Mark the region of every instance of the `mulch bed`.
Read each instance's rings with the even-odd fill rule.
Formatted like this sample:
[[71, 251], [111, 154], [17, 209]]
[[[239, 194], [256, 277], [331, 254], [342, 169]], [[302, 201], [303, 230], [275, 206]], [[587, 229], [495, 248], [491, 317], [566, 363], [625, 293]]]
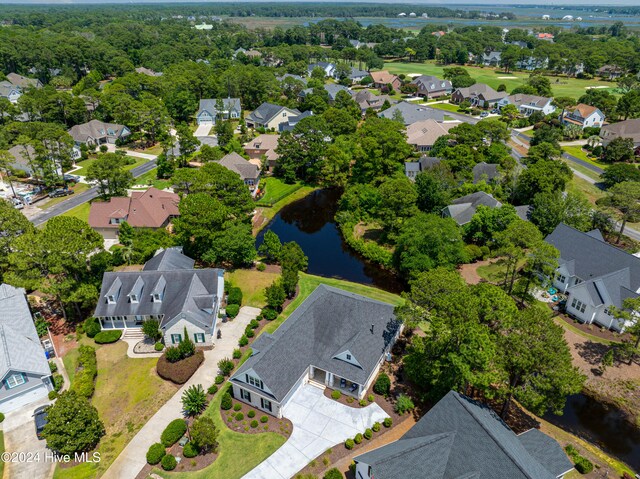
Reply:
[[632, 339], [628, 333], [622, 334], [614, 332], [594, 324], [586, 324], [575, 320], [564, 314], [557, 315], [565, 322], [585, 333], [594, 336], [604, 339], [618, 342]]
[[[236, 411], [234, 407], [229, 410], [221, 410], [220, 413], [228, 428], [235, 432], [247, 434], [258, 434], [266, 432], [275, 432], [281, 435], [286, 439], [290, 436], [293, 429], [292, 423], [288, 419], [282, 418], [279, 419], [240, 401], [234, 400], [233, 403], [236, 408], [236, 404], [240, 405], [240, 409]], [[239, 421], [234, 418], [238, 413], [242, 413], [244, 417]], [[249, 425], [254, 420], [258, 421], [258, 426], [254, 428]], [[249, 411], [254, 411], [255, 415], [252, 419], [248, 415]], [[263, 416], [268, 418], [266, 424], [260, 421]]]

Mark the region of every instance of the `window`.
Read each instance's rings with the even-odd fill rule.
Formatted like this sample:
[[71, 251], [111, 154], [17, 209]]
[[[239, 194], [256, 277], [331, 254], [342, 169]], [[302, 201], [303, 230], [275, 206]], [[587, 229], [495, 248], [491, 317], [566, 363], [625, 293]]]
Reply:
[[247, 374], [246, 375], [246, 382], [260, 389], [263, 389], [263, 383], [262, 381]]
[[161, 302], [160, 294], [155, 293], [155, 294], [152, 295], [153, 299], [152, 298], [153, 302]]
[[115, 297], [113, 295], [109, 295], [107, 298], [107, 302], [110, 304], [115, 304], [116, 300], [115, 302]]
[[27, 381], [24, 375], [20, 373], [21, 374], [15, 374], [6, 379], [6, 384], [8, 389], [11, 389], [23, 384]]
[[559, 275], [558, 278], [559, 282], [564, 283], [565, 283], [566, 279], [567, 278], [563, 275]]
[[351, 360], [352, 359], [351, 354], [347, 354], [346, 357], [347, 360]]
[[172, 344], [178, 344], [180, 343], [182, 339], [181, 334], [171, 334], [171, 338]]
[[194, 333], [194, 342], [197, 343], [204, 343], [205, 341], [205, 337], [204, 333]]
[[251, 396], [249, 392], [243, 389], [240, 389], [240, 393], [241, 399], [243, 399], [248, 402], [251, 402]]
[[138, 303], [137, 295], [133, 294], [131, 294], [130, 297], [130, 302], [133, 303]]
[[287, 117], [287, 113], [285, 112], [283, 112], [282, 115], [283, 117]]
[[604, 313], [608, 315], [608, 316], [612, 316], [612, 313], [610, 309], [608, 308], [610, 307], [606, 307], [604, 310]]
[[586, 308], [586, 304], [575, 298], [574, 298], [571, 304], [572, 308], [574, 308], [579, 311], [583, 313], [585, 312]]
[[261, 398], [261, 408], [265, 410], [272, 411], [272, 405], [271, 401]]

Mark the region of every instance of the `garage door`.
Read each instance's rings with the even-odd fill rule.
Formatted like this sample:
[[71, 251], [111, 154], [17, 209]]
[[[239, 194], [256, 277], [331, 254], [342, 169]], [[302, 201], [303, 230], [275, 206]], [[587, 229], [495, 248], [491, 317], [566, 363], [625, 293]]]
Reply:
[[4, 413], [9, 412], [33, 402], [34, 402], [47, 396], [48, 390], [46, 386], [43, 383], [41, 386], [27, 391], [17, 396], [11, 398], [4, 401], [0, 402], [0, 411]]

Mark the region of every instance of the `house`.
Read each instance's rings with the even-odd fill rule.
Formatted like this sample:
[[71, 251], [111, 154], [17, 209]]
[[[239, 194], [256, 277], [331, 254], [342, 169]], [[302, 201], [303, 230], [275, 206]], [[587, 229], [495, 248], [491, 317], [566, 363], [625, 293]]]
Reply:
[[299, 75], [296, 75], [287, 73], [285, 74], [276, 78], [279, 82], [283, 82], [287, 79], [290, 79], [298, 81], [302, 83], [306, 86], [308, 81], [308, 79]]
[[[324, 90], [328, 93], [329, 104], [335, 102], [337, 96], [339, 92], [343, 91], [351, 95], [350, 90], [345, 86], [338, 84], [332, 83], [323, 85]], [[314, 88], [308, 88], [301, 91], [298, 96], [298, 100], [302, 101], [309, 95], [313, 93]]]
[[386, 71], [379, 71], [375, 72], [370, 72], [370, 75], [373, 81], [373, 86], [379, 89], [388, 88], [388, 85], [391, 85], [394, 90], [399, 90], [402, 83], [399, 77]]
[[436, 31], [431, 33], [432, 35], [439, 39], [440, 38], [444, 36], [446, 32], [442, 31]]
[[242, 110], [241, 103], [239, 98], [226, 98], [222, 99], [200, 99], [199, 108], [196, 114], [196, 120], [198, 125], [205, 124], [211, 124], [215, 123], [220, 119], [228, 120], [229, 119], [239, 119], [242, 114]]
[[607, 64], [603, 66], [597, 70], [596, 74], [604, 79], [614, 80], [620, 77], [624, 74], [624, 70], [616, 65]]
[[422, 120], [432, 119], [438, 122], [444, 122], [444, 111], [422, 106], [417, 104], [405, 102], [400, 102], [379, 113], [378, 116], [383, 118], [392, 119], [400, 114], [404, 122], [402, 122], [406, 125], [412, 124]]
[[259, 107], [246, 117], [246, 125], [250, 128], [260, 128], [278, 130], [280, 124], [288, 122], [289, 117], [301, 115], [300, 111], [296, 109], [292, 109], [271, 103], [265, 102], [260, 105]]
[[406, 131], [407, 139], [407, 143], [413, 146], [418, 152], [426, 152], [430, 150], [438, 139], [442, 136], [447, 135], [450, 129], [459, 125], [457, 122], [445, 123], [441, 123], [432, 119], [428, 119], [413, 123], [407, 126]]
[[260, 172], [260, 168], [256, 165], [246, 160], [236, 152], [233, 152], [226, 155], [217, 162], [229, 170], [238, 174], [244, 183], [248, 186], [251, 191], [254, 191], [258, 183]]
[[493, 182], [500, 177], [499, 165], [495, 164], [489, 164], [483, 161], [475, 165], [472, 170], [473, 180], [473, 184], [477, 184], [481, 181], [485, 181], [486, 184]]
[[449, 217], [455, 220], [458, 225], [461, 226], [470, 222], [478, 206], [482, 205], [491, 208], [501, 207], [503, 204], [490, 194], [480, 191], [453, 200], [451, 204], [442, 209], [442, 213], [443, 217]]
[[373, 50], [377, 43], [373, 42], [361, 42], [357, 40], [350, 39], [349, 42], [355, 49], [368, 48], [372, 50]]
[[309, 110], [303, 112], [297, 116], [289, 116], [287, 121], [280, 124], [278, 128], [279, 132], [288, 131], [292, 131], [299, 122], [305, 118], [310, 117], [308, 116], [313, 116], [313, 112]]
[[369, 73], [366, 71], [358, 69], [354, 67], [351, 67], [350, 72], [347, 77], [351, 82], [352, 84], [359, 83], [367, 77], [369, 76]]
[[568, 295], [566, 306], [566, 312], [584, 323], [590, 324], [595, 323], [601, 326], [621, 332], [631, 324], [614, 318], [610, 307], [622, 308], [624, 299], [637, 297], [640, 290], [640, 258], [630, 254], [605, 242], [599, 230], [594, 230], [587, 233], [581, 232], [561, 222], [545, 241], [557, 248], [560, 254], [559, 265], [551, 282], [560, 291]]
[[[30, 177], [32, 177], [36, 174], [42, 175], [42, 170], [39, 163], [35, 160], [38, 156], [34, 148], [30, 145], [16, 145], [8, 150], [10, 154], [14, 159], [10, 164], [11, 167], [18, 170], [23, 171]], [[74, 162], [81, 158], [81, 152], [79, 148], [74, 145], [71, 151], [71, 157]], [[62, 169], [57, 166], [56, 171], [57, 176], [62, 176]]]
[[516, 435], [509, 427], [491, 408], [454, 391], [450, 391], [412, 427], [398, 440], [354, 457], [356, 465], [355, 476], [359, 479], [454, 479], [560, 479], [573, 470], [573, 466], [558, 442], [535, 428]]
[[387, 100], [391, 105], [397, 101], [386, 95], [376, 95], [368, 90], [361, 90], [356, 92], [352, 92], [353, 99], [360, 107], [363, 113], [370, 108], [375, 110], [379, 110], [384, 104]]
[[2, 384], [0, 391], [0, 412], [6, 413], [46, 397], [53, 388], [51, 373], [44, 349], [38, 336], [24, 289], [14, 287], [7, 284], [0, 284], [0, 377]]
[[0, 81], [0, 98], [4, 98], [8, 99], [12, 103], [16, 104], [22, 93], [21, 88], [17, 87], [8, 81], [4, 80], [5, 81]]
[[112, 197], [106, 202], [91, 202], [88, 220], [89, 225], [106, 239], [117, 239], [119, 231], [119, 225], [125, 221], [131, 226], [137, 228], [163, 228], [167, 226], [171, 219], [179, 215], [178, 206], [180, 199], [177, 194], [152, 187], [145, 191], [133, 191], [129, 197]]
[[8, 81], [15, 86], [23, 90], [30, 88], [42, 88], [43, 85], [40, 80], [26, 77], [15, 73], [10, 73], [6, 75], [7, 82]]
[[258, 59], [262, 57], [262, 53], [260, 51], [253, 49], [252, 49], [244, 52], [244, 54], [247, 58], [252, 59]]
[[528, 43], [524, 41], [510, 41], [512, 42], [508, 42], [508, 44], [517, 46], [521, 48], [521, 49], [528, 48]]
[[153, 77], [158, 77], [163, 75], [163, 73], [161, 72], [156, 72], [153, 70], [143, 67], [139, 67], [135, 69], [137, 73]]
[[316, 62], [318, 63], [313, 63], [309, 65], [307, 71], [310, 77], [314, 69], [319, 68], [324, 72], [325, 77], [329, 77], [333, 78], [335, 74], [336, 65], [334, 63], [324, 62]]
[[417, 161], [409, 161], [405, 162], [405, 175], [411, 180], [415, 180], [415, 177], [421, 172], [434, 167], [440, 164], [441, 160], [438, 158], [424, 155]]
[[196, 25], [194, 27], [195, 29], [200, 30], [212, 30], [213, 26], [212, 24], [208, 24], [204, 22], [202, 24]]
[[631, 138], [635, 147], [640, 146], [640, 119], [629, 119], [617, 123], [605, 125], [601, 128], [600, 135], [604, 147], [615, 138]]
[[319, 387], [339, 390], [344, 394], [361, 399], [375, 379], [381, 365], [386, 358], [401, 329], [401, 325], [395, 318], [393, 305], [377, 301], [325, 285], [319, 285], [274, 333], [263, 333], [252, 345], [252, 355], [230, 378], [234, 397], [274, 416], [281, 417], [283, 408], [294, 392], [303, 384], [311, 383]]
[[459, 104], [465, 101], [469, 101], [472, 106], [487, 107], [495, 106], [498, 102], [508, 96], [508, 92], [498, 92], [486, 84], [481, 83], [477, 83], [469, 87], [456, 89], [452, 94], [451, 99], [451, 103]]
[[549, 62], [549, 57], [541, 58], [543, 59], [530, 56], [517, 61], [516, 61], [515, 65], [517, 69], [531, 71], [539, 69], [544, 69], [548, 68]]
[[278, 145], [280, 135], [276, 134], [263, 134], [244, 144], [244, 151], [249, 157], [251, 162], [255, 164], [257, 162], [262, 163], [263, 158], [265, 158], [267, 162], [268, 168], [270, 170], [274, 167], [279, 156], [275, 151]]
[[574, 124], [579, 126], [584, 129], [586, 127], [602, 127], [606, 116], [596, 107], [580, 103], [573, 108], [565, 110], [562, 118], [561, 119], [562, 123], [566, 125]]
[[95, 119], [85, 123], [73, 126], [68, 132], [73, 138], [76, 144], [80, 144], [95, 145], [123, 143], [130, 136], [131, 132], [127, 127], [123, 125], [107, 123]]
[[539, 33], [538, 33], [535, 38], [539, 40], [550, 42], [553, 42], [554, 40], [554, 35], [550, 33], [546, 33], [543, 32]]
[[483, 65], [487, 66], [498, 67], [501, 62], [501, 51], [489, 51], [482, 54], [482, 61]]
[[453, 88], [451, 82], [448, 80], [443, 80], [431, 75], [422, 75], [415, 78], [411, 83], [417, 86], [417, 95], [426, 98], [435, 98], [451, 94]]
[[556, 108], [552, 103], [553, 98], [547, 97], [543, 97], [527, 94], [516, 94], [514, 95], [510, 95], [498, 101], [497, 105], [500, 109], [509, 104], [515, 105], [523, 116], [529, 116], [535, 112], [540, 112], [545, 116], [554, 112]]
[[185, 327], [190, 339], [198, 346], [210, 346], [215, 338], [216, 322], [224, 292], [224, 269], [194, 269], [194, 260], [182, 254], [181, 246], [159, 251], [146, 263], [141, 271], [104, 272], [98, 303], [94, 315], [99, 320], [103, 330], [116, 329], [141, 329], [146, 320], [158, 320], [166, 346], [178, 345], [184, 337]]

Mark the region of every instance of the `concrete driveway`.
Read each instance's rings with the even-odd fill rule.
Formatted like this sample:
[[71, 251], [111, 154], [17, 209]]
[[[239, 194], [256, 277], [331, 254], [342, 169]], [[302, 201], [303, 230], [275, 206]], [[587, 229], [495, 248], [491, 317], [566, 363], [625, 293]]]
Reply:
[[4, 436], [5, 451], [9, 453], [28, 453], [30, 462], [15, 462], [5, 462], [4, 477], [14, 479], [47, 479], [52, 478], [55, 464], [51, 459], [47, 460], [47, 452], [51, 453], [46, 447], [46, 440], [37, 440], [33, 412], [39, 407], [52, 402], [45, 398], [19, 409], [8, 413], [2, 425]]
[[198, 126], [194, 133], [194, 136], [199, 137], [209, 136], [210, 131], [213, 127], [213, 123], [205, 123], [198, 125]]
[[365, 430], [376, 422], [381, 422], [388, 416], [383, 409], [375, 403], [363, 408], [354, 408], [341, 404], [326, 397], [320, 388], [307, 384], [300, 387], [283, 409], [283, 416], [291, 420], [293, 424], [293, 431], [286, 443], [267, 459], [243, 477], [243, 479], [290, 479], [313, 459], [328, 449]]

